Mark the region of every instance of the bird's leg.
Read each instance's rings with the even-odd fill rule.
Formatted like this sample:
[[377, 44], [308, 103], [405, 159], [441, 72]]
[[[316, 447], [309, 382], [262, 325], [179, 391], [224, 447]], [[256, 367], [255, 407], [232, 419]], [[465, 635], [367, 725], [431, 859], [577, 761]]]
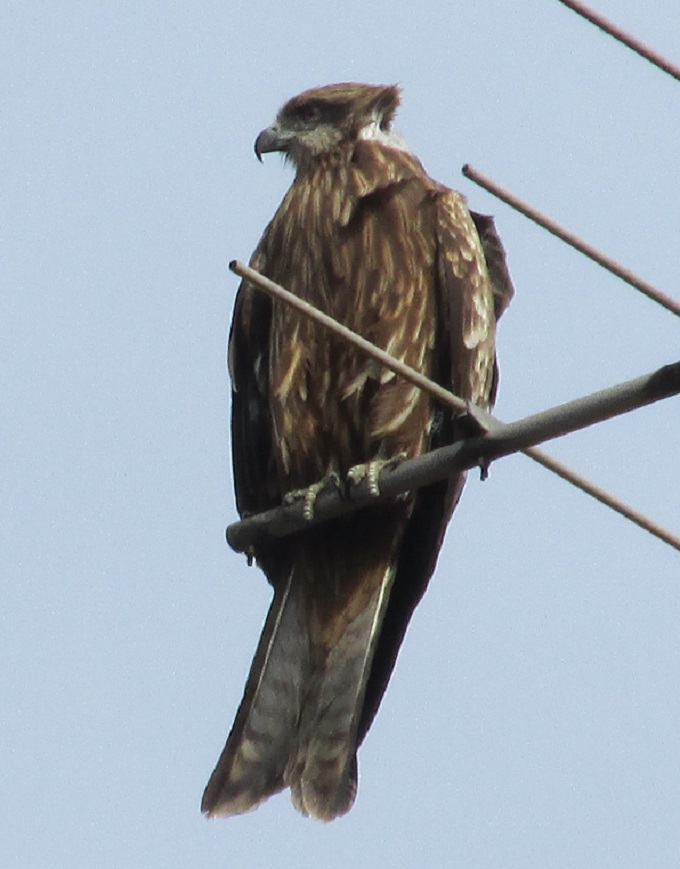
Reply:
[[314, 517], [314, 507], [320, 493], [327, 489], [334, 489], [342, 493], [339, 474], [334, 470], [329, 470], [324, 478], [308, 487], [290, 491], [284, 495], [284, 504], [288, 506], [303, 500], [303, 518], [310, 523]]
[[381, 472], [387, 468], [394, 468], [407, 458], [407, 454], [403, 452], [387, 458], [378, 458], [366, 463], [359, 464], [351, 467], [347, 473], [346, 482], [348, 491], [357, 486], [366, 479], [368, 490], [371, 496], [376, 498], [380, 496], [379, 478]]

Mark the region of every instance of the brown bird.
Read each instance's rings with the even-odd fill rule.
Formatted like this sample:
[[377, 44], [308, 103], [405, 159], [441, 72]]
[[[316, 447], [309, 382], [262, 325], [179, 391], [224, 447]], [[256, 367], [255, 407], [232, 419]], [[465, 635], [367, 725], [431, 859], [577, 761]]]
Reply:
[[[296, 177], [250, 260], [253, 267], [468, 401], [487, 409], [493, 402], [497, 384], [495, 324], [513, 293], [502, 247], [491, 218], [470, 213], [461, 195], [432, 180], [391, 126], [399, 101], [398, 87], [347, 83], [311, 89], [290, 100], [255, 141], [256, 155], [279, 150], [295, 165]], [[464, 474], [420, 489], [406, 500], [382, 503], [253, 552], [275, 592], [233, 728], [203, 796], [202, 811], [213, 817], [247, 812], [286, 786], [298, 811], [328, 821], [350, 810], [357, 788], [357, 750], [373, 721], [391, 674], [408, 622], [432, 575], [448, 521], [463, 488]], [[330, 474], [344, 478], [353, 466], [400, 457], [414, 457], [461, 437], [460, 425], [453, 412], [337, 338], [243, 282], [236, 300], [228, 350], [232, 380], [232, 448], [237, 507], [242, 516], [278, 506], [286, 493], [308, 487]]]

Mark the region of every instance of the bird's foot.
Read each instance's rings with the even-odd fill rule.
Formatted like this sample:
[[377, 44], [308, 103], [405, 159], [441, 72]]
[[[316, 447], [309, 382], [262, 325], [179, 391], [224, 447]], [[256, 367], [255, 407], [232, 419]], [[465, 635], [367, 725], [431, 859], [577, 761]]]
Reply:
[[284, 497], [284, 504], [288, 506], [298, 503], [303, 500], [303, 518], [310, 523], [314, 517], [314, 508], [320, 493], [330, 488], [341, 492], [340, 479], [337, 473], [331, 472], [321, 480], [305, 488], [294, 490], [287, 493]]
[[387, 459], [376, 459], [369, 462], [356, 465], [349, 469], [346, 479], [348, 491], [356, 487], [365, 480], [367, 481], [368, 489], [370, 495], [376, 498], [380, 496], [379, 476], [382, 471], [386, 469], [391, 469], [396, 467], [407, 458], [406, 453], [400, 453]]

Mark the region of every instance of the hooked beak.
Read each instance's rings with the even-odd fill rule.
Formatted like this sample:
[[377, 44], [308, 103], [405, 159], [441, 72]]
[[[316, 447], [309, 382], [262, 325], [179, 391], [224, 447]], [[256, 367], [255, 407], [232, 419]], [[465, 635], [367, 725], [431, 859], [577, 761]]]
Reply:
[[279, 126], [275, 123], [261, 132], [257, 137], [254, 144], [254, 151], [259, 161], [262, 162], [262, 154], [270, 152], [283, 151], [287, 150], [287, 141], [289, 137], [282, 132]]

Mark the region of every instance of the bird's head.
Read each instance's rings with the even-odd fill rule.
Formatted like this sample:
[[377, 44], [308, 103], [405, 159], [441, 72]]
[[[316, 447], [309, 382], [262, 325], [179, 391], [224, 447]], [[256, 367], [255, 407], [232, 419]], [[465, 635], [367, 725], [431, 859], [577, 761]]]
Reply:
[[391, 124], [399, 102], [399, 89], [396, 85], [382, 86], [352, 83], [340, 83], [308, 90], [288, 101], [279, 112], [275, 122], [259, 134], [254, 145], [256, 156], [261, 160], [262, 154], [275, 151], [283, 152], [300, 169], [312, 163], [316, 158], [362, 139], [379, 139], [400, 148], [401, 144], [391, 130]]

